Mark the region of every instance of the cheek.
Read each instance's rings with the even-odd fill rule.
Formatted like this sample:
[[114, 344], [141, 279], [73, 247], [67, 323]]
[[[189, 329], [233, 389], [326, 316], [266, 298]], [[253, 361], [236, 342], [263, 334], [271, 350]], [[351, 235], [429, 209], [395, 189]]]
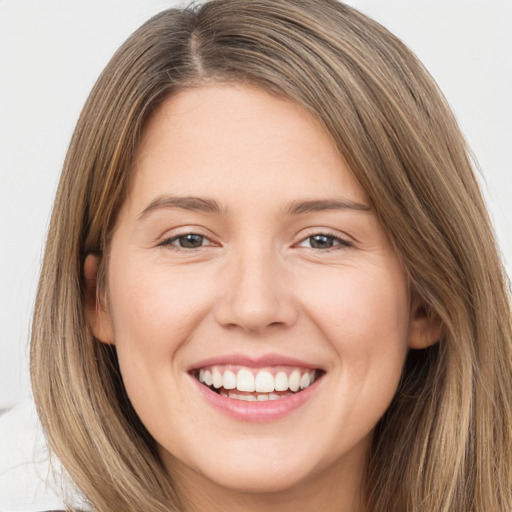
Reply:
[[153, 401], [158, 401], [164, 390], [175, 389], [178, 384], [175, 377], [179, 374], [182, 365], [180, 348], [186, 343], [206, 312], [209, 294], [204, 286], [199, 286], [188, 271], [139, 263], [121, 262], [116, 268], [112, 269], [110, 293], [112, 307], [111, 310], [115, 335], [115, 343], [124, 384], [132, 401], [141, 415], [152, 415], [152, 409], [158, 409]]
[[172, 427], [167, 423], [160, 425], [162, 420], [158, 411], [163, 411], [172, 396], [174, 407], [185, 410], [187, 406], [180, 391], [182, 383], [178, 378], [184, 368], [180, 348], [187, 343], [191, 334], [200, 322], [208, 308], [209, 294], [205, 286], [199, 286], [190, 271], [169, 267], [145, 264], [138, 261], [130, 262], [118, 260], [119, 264], [111, 270], [109, 292], [116, 347], [122, 378], [129, 397], [143, 423], [164, 431]]
[[[351, 333], [351, 338], [358, 335], [366, 340], [364, 345], [382, 346], [382, 337], [389, 338], [404, 342], [407, 334], [409, 311], [407, 287], [401, 273], [396, 276], [390, 272], [378, 271], [379, 269], [361, 269], [347, 268], [334, 270], [323, 276], [317, 275], [314, 285], [304, 289], [302, 293], [310, 313], [325, 328], [335, 333]], [[335, 336], [339, 343], [343, 344], [343, 337]]]
[[209, 296], [207, 286], [197, 282], [191, 272], [181, 270], [177, 271], [171, 267], [144, 265], [127, 265], [123, 268], [118, 268], [112, 275], [112, 282], [116, 284], [111, 289], [112, 305], [112, 313], [117, 345], [129, 344], [145, 351], [173, 350], [175, 344], [185, 337], [204, 310]]
[[[408, 295], [405, 283], [399, 280], [394, 282], [386, 274], [377, 276], [372, 273], [366, 274], [354, 273], [336, 284], [323, 299], [323, 308], [317, 311], [316, 321], [321, 327], [336, 353], [339, 365], [333, 364], [333, 374], [335, 382], [333, 395], [338, 396], [340, 424], [347, 426], [346, 432], [352, 432], [353, 436], [370, 433], [390, 405], [398, 386], [407, 352], [408, 312]], [[318, 303], [322, 299], [318, 296], [312, 298], [313, 303]]]
[[409, 302], [406, 281], [401, 272], [371, 268], [355, 269], [344, 268], [323, 277], [319, 276], [315, 287], [309, 287], [306, 305], [308, 314], [330, 343], [337, 355], [337, 359], [340, 363], [339, 367], [333, 366], [335, 371], [340, 370], [339, 380], [345, 383], [344, 389], [349, 390], [355, 396], [354, 391], [359, 389], [361, 393], [369, 393], [372, 387], [376, 394], [393, 395], [399, 380], [407, 351], [407, 345], [409, 314]]

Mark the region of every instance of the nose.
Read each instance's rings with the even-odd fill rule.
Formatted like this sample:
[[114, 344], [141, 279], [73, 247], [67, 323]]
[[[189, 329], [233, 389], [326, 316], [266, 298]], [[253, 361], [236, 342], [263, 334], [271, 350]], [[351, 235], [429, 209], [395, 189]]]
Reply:
[[247, 332], [256, 333], [272, 327], [288, 327], [294, 324], [298, 317], [298, 307], [293, 295], [293, 288], [285, 277], [286, 271], [284, 264], [277, 255], [273, 255], [270, 250], [252, 250], [248, 249], [242, 254], [233, 254], [230, 262], [224, 270], [224, 276], [221, 280], [221, 285], [220, 299], [217, 304], [216, 311], [216, 316], [218, 323], [225, 327], [233, 328], [237, 327]]

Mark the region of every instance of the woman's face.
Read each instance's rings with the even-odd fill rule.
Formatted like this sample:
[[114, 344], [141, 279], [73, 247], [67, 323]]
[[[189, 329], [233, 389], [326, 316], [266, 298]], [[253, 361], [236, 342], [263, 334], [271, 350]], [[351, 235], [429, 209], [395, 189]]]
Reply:
[[[113, 234], [108, 270], [107, 306], [89, 314], [97, 338], [116, 345], [123, 380], [136, 412], [158, 444], [163, 461], [171, 473], [203, 484], [202, 488], [252, 492], [276, 492], [327, 479], [358, 483], [373, 430], [395, 393], [408, 347], [421, 345], [425, 340], [425, 319], [411, 307], [406, 276], [366, 196], [319, 124], [297, 105], [248, 86], [214, 85], [182, 91], [166, 100], [149, 121], [137, 155], [130, 189]], [[86, 274], [94, 265], [91, 256], [86, 263]]]

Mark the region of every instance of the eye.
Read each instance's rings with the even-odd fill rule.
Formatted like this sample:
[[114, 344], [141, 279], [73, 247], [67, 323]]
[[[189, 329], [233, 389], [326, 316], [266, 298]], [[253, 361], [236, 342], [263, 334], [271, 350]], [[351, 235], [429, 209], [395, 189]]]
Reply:
[[351, 242], [330, 234], [323, 233], [319, 233], [307, 237], [299, 243], [299, 246], [304, 247], [308, 247], [314, 249], [322, 249], [327, 250], [332, 249], [338, 246], [345, 247], [350, 247], [352, 246]]
[[204, 236], [200, 235], [196, 233], [186, 233], [165, 240], [158, 245], [161, 246], [169, 246], [174, 249], [196, 249], [202, 247], [206, 245], [212, 245], [208, 239]]

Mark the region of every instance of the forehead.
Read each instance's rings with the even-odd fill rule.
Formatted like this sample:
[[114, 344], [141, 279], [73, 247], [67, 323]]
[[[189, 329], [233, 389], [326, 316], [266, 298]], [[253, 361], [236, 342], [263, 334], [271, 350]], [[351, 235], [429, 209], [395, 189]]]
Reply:
[[236, 200], [236, 192], [246, 194], [248, 190], [256, 197], [261, 196], [268, 199], [269, 194], [292, 200], [294, 195], [311, 194], [316, 197], [332, 197], [333, 193], [340, 193], [353, 200], [367, 202], [366, 196], [355, 180], [327, 133], [313, 116], [297, 104], [254, 87], [230, 84], [226, 85], [212, 85], [182, 90], [166, 99], [153, 115], [144, 130], [135, 161], [131, 193], [147, 201], [158, 191], [182, 195], [229, 196]]

